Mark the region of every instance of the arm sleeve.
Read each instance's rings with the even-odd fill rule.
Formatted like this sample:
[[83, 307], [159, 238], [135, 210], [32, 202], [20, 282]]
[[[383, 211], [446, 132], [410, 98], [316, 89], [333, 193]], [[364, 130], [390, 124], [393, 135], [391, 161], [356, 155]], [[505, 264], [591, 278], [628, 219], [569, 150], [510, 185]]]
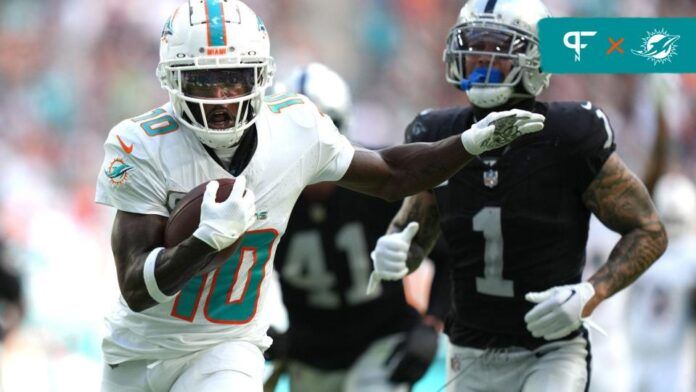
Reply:
[[580, 192], [584, 192], [599, 172], [609, 157], [616, 149], [616, 147], [613, 129], [605, 113], [599, 108], [593, 106], [589, 110], [582, 106], [579, 110], [584, 110], [583, 116], [585, 119], [578, 122], [583, 125], [579, 128], [569, 144], [571, 147], [570, 152], [574, 157], [577, 186]]
[[110, 206], [123, 211], [142, 214], [154, 214], [168, 217], [169, 213], [166, 207], [166, 188], [164, 179], [154, 160], [150, 158], [144, 148], [136, 148], [129, 154], [123, 151], [116, 138], [116, 134], [113, 130], [104, 145], [105, 157], [98, 175], [95, 200], [98, 203]]
[[341, 135], [329, 117], [325, 115], [320, 115], [317, 110], [317, 139], [311, 155], [312, 160], [308, 163], [312, 166], [311, 170], [312, 174], [309, 180], [308, 184], [312, 184], [325, 181], [336, 181], [341, 179], [345, 174], [354, 156], [355, 150], [348, 139], [343, 135]]

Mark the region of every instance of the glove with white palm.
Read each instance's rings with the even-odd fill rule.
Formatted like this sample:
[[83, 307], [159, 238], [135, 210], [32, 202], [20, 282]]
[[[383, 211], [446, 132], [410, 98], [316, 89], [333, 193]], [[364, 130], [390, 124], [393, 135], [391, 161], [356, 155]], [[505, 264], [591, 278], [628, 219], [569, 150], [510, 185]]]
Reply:
[[516, 109], [506, 111], [498, 112], [492, 112], [461, 134], [461, 139], [464, 146], [468, 153], [472, 155], [479, 155], [483, 152], [496, 149], [507, 145], [522, 135], [537, 132], [543, 129], [545, 118], [542, 114]]
[[239, 176], [236, 180], [227, 199], [221, 202], [216, 202], [216, 195], [220, 184], [216, 181], [211, 181], [207, 184], [202, 203], [199, 227], [193, 232], [194, 236], [219, 251], [229, 247], [243, 235], [256, 220], [256, 214], [255, 197], [252, 191], [246, 188], [246, 180], [244, 176]]
[[588, 282], [571, 285], [557, 286], [542, 292], [530, 292], [525, 295], [526, 300], [537, 304], [525, 316], [525, 321], [528, 329], [534, 337], [542, 337], [548, 341], [562, 338], [577, 330], [585, 320], [582, 316], [582, 312], [585, 305], [595, 294], [594, 286]]
[[416, 222], [411, 222], [402, 232], [388, 234], [379, 238], [375, 247], [370, 256], [373, 261], [374, 270], [371, 274], [367, 289], [367, 294], [370, 294], [379, 287], [379, 283], [382, 279], [387, 280], [398, 280], [407, 275], [409, 271], [406, 263], [411, 242], [418, 231], [420, 225]]

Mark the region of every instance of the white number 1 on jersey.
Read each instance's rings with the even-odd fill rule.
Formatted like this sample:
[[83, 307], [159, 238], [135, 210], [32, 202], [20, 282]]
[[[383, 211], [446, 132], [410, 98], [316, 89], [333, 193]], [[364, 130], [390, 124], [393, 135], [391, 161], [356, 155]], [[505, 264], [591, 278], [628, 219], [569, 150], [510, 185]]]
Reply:
[[501, 223], [501, 207], [485, 207], [476, 214], [473, 219], [473, 230], [483, 232], [485, 242], [484, 257], [484, 277], [476, 277], [476, 286], [477, 292], [488, 295], [503, 297], [514, 297], [514, 288], [513, 281], [503, 279], [503, 243]]

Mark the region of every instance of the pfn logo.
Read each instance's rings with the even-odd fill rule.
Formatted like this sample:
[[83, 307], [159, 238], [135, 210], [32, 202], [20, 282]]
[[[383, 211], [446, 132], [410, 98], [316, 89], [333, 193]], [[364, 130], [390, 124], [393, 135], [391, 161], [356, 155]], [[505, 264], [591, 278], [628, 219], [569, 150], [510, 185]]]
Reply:
[[581, 37], [592, 37], [596, 35], [598, 31], [573, 31], [565, 34], [563, 39], [564, 43], [567, 48], [574, 50], [575, 54], [575, 62], [579, 62], [581, 59], [581, 50], [587, 47], [589, 45], [581, 42]]

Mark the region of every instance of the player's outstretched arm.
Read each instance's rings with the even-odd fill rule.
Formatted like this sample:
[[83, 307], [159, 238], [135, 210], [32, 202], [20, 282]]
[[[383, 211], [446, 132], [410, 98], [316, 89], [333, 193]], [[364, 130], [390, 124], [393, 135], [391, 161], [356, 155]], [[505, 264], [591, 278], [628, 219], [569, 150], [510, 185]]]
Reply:
[[[158, 215], [138, 214], [118, 211], [114, 221], [111, 240], [121, 294], [131, 310], [138, 312], [158, 304], [149, 294], [145, 284], [143, 271], [146, 259], [153, 250], [164, 245], [164, 234], [167, 218]], [[160, 290], [166, 295], [171, 295], [179, 291], [213, 256], [216, 250], [201, 240], [192, 236], [175, 247], [167, 249], [159, 253], [155, 275]]]
[[583, 195], [584, 203], [607, 227], [620, 234], [621, 238], [615, 246], [607, 261], [589, 280], [595, 288], [595, 294], [587, 303], [583, 312], [584, 317], [589, 316], [597, 305], [632, 283], [665, 251], [667, 244], [667, 236], [654, 205], [645, 186], [625, 165], [615, 152], [609, 158]]
[[340, 185], [356, 191], [368, 194], [392, 201], [432, 188], [446, 180], [458, 171], [475, 156], [487, 151], [503, 147], [522, 135], [539, 131], [544, 128], [544, 115], [515, 109], [509, 111], [491, 113], [460, 135], [453, 136], [433, 143], [414, 143], [397, 146], [377, 151], [358, 149], [344, 177], [339, 181]]
[[422, 190], [430, 189], [443, 182], [457, 172], [475, 156], [464, 149], [459, 136], [453, 136], [438, 142], [432, 143], [413, 143], [376, 151], [371, 151], [357, 148], [353, 159], [345, 175], [339, 182], [341, 186], [390, 201], [396, 201]]

